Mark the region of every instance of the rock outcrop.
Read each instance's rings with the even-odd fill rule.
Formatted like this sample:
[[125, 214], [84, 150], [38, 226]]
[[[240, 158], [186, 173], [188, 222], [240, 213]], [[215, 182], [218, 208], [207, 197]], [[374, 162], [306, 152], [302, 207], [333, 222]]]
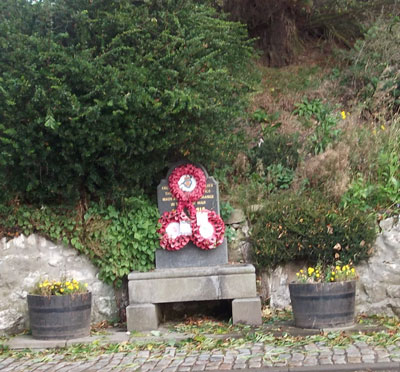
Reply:
[[113, 288], [107, 285], [98, 279], [98, 271], [90, 261], [84, 256], [79, 254], [75, 249], [51, 242], [40, 236], [34, 234], [27, 237], [23, 235], [8, 241], [4, 238], [0, 241], [0, 335], [17, 333], [29, 327], [26, 296], [37, 281], [47, 278], [51, 279], [71, 278], [88, 283], [88, 287], [93, 296], [92, 311], [92, 321], [111, 320], [117, 317], [117, 310]]

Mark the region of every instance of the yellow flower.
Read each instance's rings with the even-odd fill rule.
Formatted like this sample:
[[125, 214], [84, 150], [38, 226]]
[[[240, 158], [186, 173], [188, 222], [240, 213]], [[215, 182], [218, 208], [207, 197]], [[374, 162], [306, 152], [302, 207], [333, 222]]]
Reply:
[[84, 286], [87, 287], [88, 287], [88, 283], [85, 283]]
[[384, 125], [382, 123], [381, 128], [383, 131], [386, 129]]
[[299, 276], [300, 274], [301, 273], [296, 273], [296, 276]]
[[343, 120], [346, 119], [346, 115], [345, 111], [341, 111], [341, 115]]
[[60, 288], [60, 292], [63, 293], [64, 292], [64, 288]]
[[336, 272], [332, 271], [332, 275], [335, 275], [335, 273]]
[[316, 276], [318, 278], [321, 276], [319, 275], [321, 274], [317, 273]]
[[314, 272], [314, 268], [310, 267], [308, 269], [308, 273], [311, 274]]
[[351, 268], [351, 272], [354, 273], [355, 273], [355, 269], [353, 268]]
[[69, 286], [71, 283], [68, 281], [66, 281], [65, 284], [67, 286]]
[[71, 285], [70, 284], [67, 288], [70, 290], [73, 290], [75, 288]]
[[332, 277], [329, 279], [332, 281], [334, 281], [334, 278]]
[[341, 271], [341, 270], [340, 266], [336, 266], [336, 271]]
[[301, 269], [300, 272], [301, 273], [305, 272]]

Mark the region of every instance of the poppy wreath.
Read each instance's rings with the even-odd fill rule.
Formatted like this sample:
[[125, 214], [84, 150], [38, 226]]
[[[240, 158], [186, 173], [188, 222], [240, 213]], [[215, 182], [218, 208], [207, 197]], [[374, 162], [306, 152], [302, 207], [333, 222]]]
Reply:
[[199, 168], [191, 164], [185, 164], [174, 169], [169, 178], [169, 187], [172, 194], [179, 202], [188, 202], [193, 203], [200, 199], [204, 194], [206, 187], [206, 178], [204, 172]]
[[196, 217], [191, 216], [192, 235], [191, 239], [195, 245], [202, 249], [207, 250], [213, 249], [222, 243], [224, 238], [225, 226], [223, 221], [221, 217], [214, 211], [204, 210], [196, 213]]
[[[177, 209], [169, 212], [165, 212], [159, 220], [161, 227], [158, 231], [161, 236], [160, 246], [167, 250], [178, 250], [182, 248], [191, 240], [199, 248], [207, 250], [215, 248], [223, 242], [225, 227], [223, 220], [214, 211], [204, 210], [197, 212], [193, 203], [200, 199], [204, 194], [206, 187], [206, 178], [204, 172], [199, 168], [191, 164], [185, 164], [174, 169], [169, 178], [169, 186], [171, 193], [177, 200], [178, 204]], [[189, 213], [190, 218], [186, 215], [185, 210]]]

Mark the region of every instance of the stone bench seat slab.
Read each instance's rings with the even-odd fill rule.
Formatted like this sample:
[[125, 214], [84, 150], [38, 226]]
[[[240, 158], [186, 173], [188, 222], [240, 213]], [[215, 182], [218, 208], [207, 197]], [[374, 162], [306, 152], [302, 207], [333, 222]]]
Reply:
[[222, 265], [224, 266], [206, 267], [178, 268], [172, 269], [158, 269], [151, 272], [141, 273], [136, 272], [129, 274], [129, 304], [148, 303], [154, 304], [163, 303], [211, 300], [235, 299], [240, 298], [256, 297], [256, 286], [255, 269], [253, 265]]

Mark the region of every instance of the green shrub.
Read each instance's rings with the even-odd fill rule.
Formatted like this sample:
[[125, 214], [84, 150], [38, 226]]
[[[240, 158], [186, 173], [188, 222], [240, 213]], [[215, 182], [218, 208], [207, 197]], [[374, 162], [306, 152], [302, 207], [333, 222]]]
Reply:
[[[326, 104], [322, 103], [318, 98], [310, 101], [305, 97], [302, 102], [295, 105], [296, 108], [293, 113], [306, 120], [305, 125], [310, 126], [310, 119], [314, 119], [317, 124], [313, 133], [310, 138], [310, 146], [312, 151], [315, 155], [323, 153], [327, 149], [328, 145], [335, 143], [338, 139], [341, 132], [340, 130], [336, 128], [339, 120], [339, 114], [332, 114], [332, 109]], [[342, 113], [344, 119], [346, 113]]]
[[257, 164], [260, 160], [265, 170], [270, 166], [280, 164], [284, 167], [294, 170], [297, 166], [299, 158], [298, 150], [300, 149], [300, 144], [296, 135], [279, 134], [278, 132], [272, 132], [263, 138], [263, 143], [250, 150], [249, 155], [250, 162], [254, 172]]
[[48, 1], [3, 0], [0, 6], [0, 191], [20, 195], [27, 201], [61, 202], [65, 200], [75, 200], [86, 193], [97, 196], [131, 189], [136, 184], [147, 190], [159, 180], [167, 164], [185, 156], [192, 160], [214, 165], [226, 162], [239, 148], [237, 117], [244, 115], [247, 93], [251, 90], [253, 69], [248, 68], [254, 54], [244, 26], [227, 20], [212, 8], [189, 0], [147, 1], [64, 0]]
[[368, 180], [362, 174], [358, 174], [351, 184], [349, 188], [342, 198], [342, 205], [345, 207], [351, 205], [359, 208], [365, 211], [374, 210], [391, 214], [400, 211], [400, 159], [399, 152], [393, 150], [389, 153], [382, 149], [378, 155], [376, 162], [378, 166], [374, 176], [377, 178]]
[[343, 262], [351, 261], [355, 264], [367, 258], [372, 244], [376, 235], [375, 223], [373, 217], [354, 208], [339, 209], [333, 205], [321, 194], [299, 195], [288, 192], [284, 192], [271, 195], [265, 203], [262, 210], [252, 215], [251, 239], [253, 247], [254, 259], [258, 268], [270, 268], [280, 264], [284, 264], [298, 260], [303, 260], [312, 265], [319, 262], [323, 265], [329, 265], [339, 259]]
[[159, 238], [156, 231], [159, 214], [155, 205], [144, 197], [132, 197], [123, 201], [123, 205], [119, 208], [101, 203], [92, 203], [85, 213], [80, 204], [76, 208], [54, 207], [44, 207], [38, 208], [26, 205], [20, 206], [16, 205], [0, 208], [0, 232], [11, 237], [16, 232], [20, 231], [26, 235], [33, 233], [39, 233], [55, 242], [60, 241], [73, 247], [90, 258], [99, 269], [100, 278], [111, 285], [120, 286], [122, 278], [134, 270], [139, 271], [146, 271], [154, 268], [154, 257], [155, 251], [159, 246]]

